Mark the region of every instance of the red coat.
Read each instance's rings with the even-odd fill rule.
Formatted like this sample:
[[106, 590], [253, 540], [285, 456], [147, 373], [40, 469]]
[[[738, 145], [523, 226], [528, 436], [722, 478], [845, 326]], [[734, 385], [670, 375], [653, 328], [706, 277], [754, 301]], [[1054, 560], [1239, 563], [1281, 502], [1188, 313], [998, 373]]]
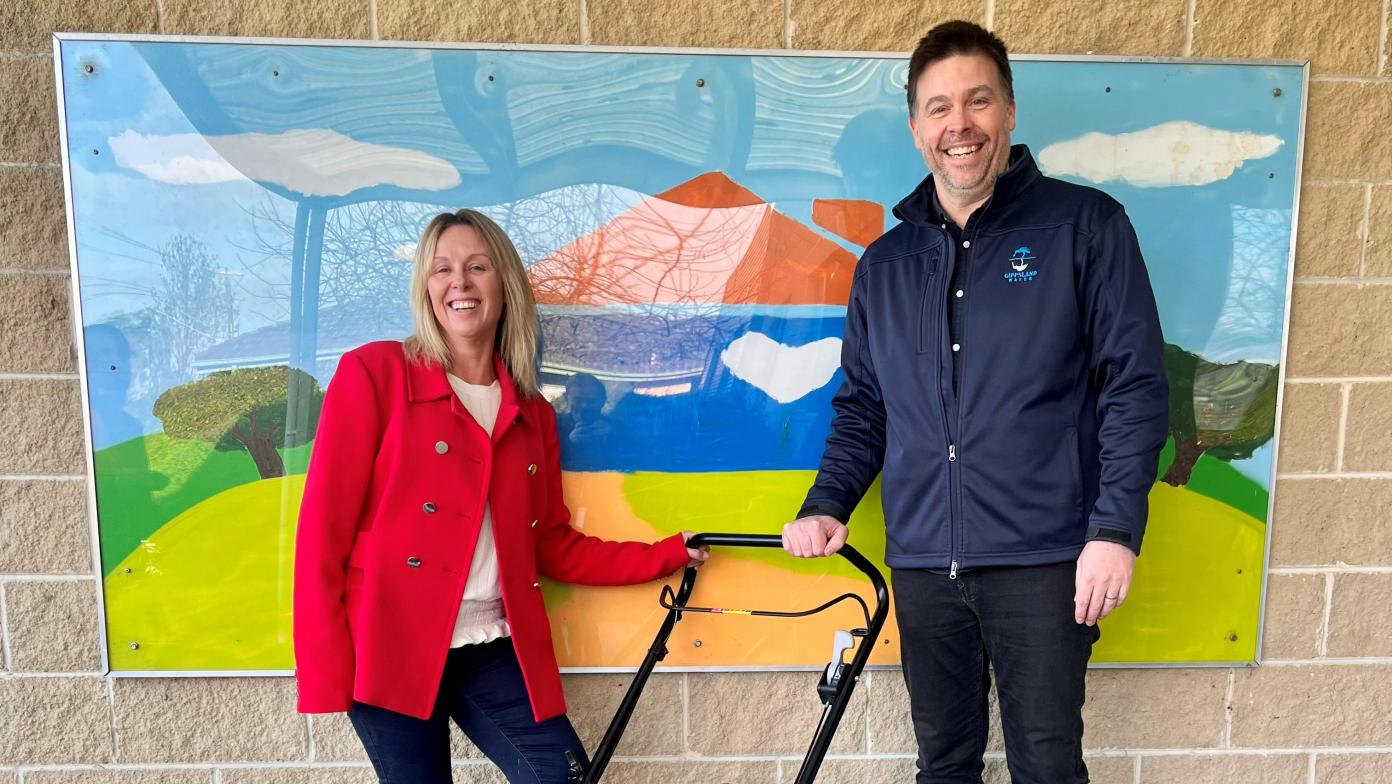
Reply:
[[537, 575], [591, 585], [634, 584], [669, 575], [688, 559], [680, 534], [653, 544], [607, 542], [572, 529], [562, 492], [555, 412], [543, 397], [520, 400], [500, 360], [494, 357], [503, 397], [491, 441], [453, 393], [442, 367], [408, 362], [399, 342], [376, 342], [345, 354], [326, 393], [300, 513], [296, 549], [293, 621], [300, 712], [345, 712], [353, 699], [423, 719], [432, 713], [486, 502], [490, 502], [503, 599], [515, 649], [537, 721], [565, 713], [565, 703]]

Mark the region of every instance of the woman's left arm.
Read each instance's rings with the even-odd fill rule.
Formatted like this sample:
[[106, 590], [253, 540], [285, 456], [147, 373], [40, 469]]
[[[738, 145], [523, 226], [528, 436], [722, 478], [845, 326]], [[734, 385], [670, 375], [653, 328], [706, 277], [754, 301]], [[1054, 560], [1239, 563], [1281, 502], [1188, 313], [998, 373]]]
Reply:
[[538, 569], [541, 574], [563, 582], [593, 585], [625, 585], [646, 582], [667, 576], [694, 559], [686, 550], [684, 534], [679, 533], [653, 543], [610, 541], [582, 534], [570, 525], [570, 513], [564, 501], [560, 465], [559, 441], [554, 410], [548, 405], [542, 406], [545, 480], [547, 484], [547, 506], [540, 517], [535, 546]]

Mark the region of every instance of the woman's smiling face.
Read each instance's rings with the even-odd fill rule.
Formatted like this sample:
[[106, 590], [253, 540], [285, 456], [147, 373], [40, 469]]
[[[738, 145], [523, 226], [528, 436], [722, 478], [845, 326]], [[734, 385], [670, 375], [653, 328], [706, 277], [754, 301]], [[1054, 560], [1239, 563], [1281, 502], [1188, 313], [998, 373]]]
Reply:
[[504, 308], [501, 279], [486, 244], [478, 231], [471, 225], [455, 225], [444, 230], [438, 238], [427, 281], [427, 288], [435, 317], [450, 344], [478, 344], [493, 345]]

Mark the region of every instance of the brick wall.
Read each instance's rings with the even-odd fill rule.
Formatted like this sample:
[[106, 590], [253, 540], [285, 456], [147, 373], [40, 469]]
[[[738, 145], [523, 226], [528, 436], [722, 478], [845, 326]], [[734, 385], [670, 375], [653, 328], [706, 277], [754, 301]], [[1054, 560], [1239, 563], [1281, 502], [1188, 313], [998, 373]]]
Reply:
[[[108, 679], [99, 670], [96, 585], [85, 506], [84, 461], [69, 300], [69, 278], [49, 39], [52, 29], [146, 33], [904, 50], [933, 22], [958, 15], [991, 25], [1016, 51], [1312, 59], [1313, 68], [1264, 661], [1261, 669], [1103, 670], [1091, 673], [1086, 743], [1097, 782], [1392, 782], [1392, 442], [1385, 429], [1392, 418], [1392, 68], [1389, 64], [1389, 0], [1070, 0], [882, 0], [871, 5], [830, 0], [286, 0], [7, 0], [0, 12], [0, 433], [0, 778], [0, 784], [368, 782], [373, 780], [346, 719], [297, 716], [289, 679]], [[651, 684], [608, 782], [790, 782], [811, 729], [807, 673], [658, 675]], [[821, 780], [862, 783], [911, 781], [913, 743], [898, 672], [871, 672], [847, 715]], [[595, 743], [627, 683], [627, 676], [587, 675], [567, 679], [574, 719], [589, 744]], [[462, 741], [458, 744], [458, 781], [501, 782]], [[992, 744], [990, 781], [1005, 781], [998, 737]]]

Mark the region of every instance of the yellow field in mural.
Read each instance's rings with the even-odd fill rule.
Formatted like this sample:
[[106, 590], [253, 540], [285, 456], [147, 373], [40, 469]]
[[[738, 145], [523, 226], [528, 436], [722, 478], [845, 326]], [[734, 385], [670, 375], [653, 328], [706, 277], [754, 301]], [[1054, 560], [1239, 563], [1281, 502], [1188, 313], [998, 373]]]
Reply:
[[[117, 670], [291, 669], [289, 597], [295, 521], [303, 476], [256, 481], [219, 493], [170, 521], [127, 557], [106, 578], [112, 665]], [[1129, 602], [1105, 622], [1095, 661], [1235, 661], [1255, 655], [1257, 602], [1233, 602], [1232, 597], [1257, 596], [1265, 526], [1248, 514], [1192, 491], [1157, 483], [1151, 494], [1152, 522]], [[677, 530], [772, 533], [778, 512], [794, 507], [812, 476], [810, 472], [744, 472], [735, 474], [661, 474], [569, 473], [564, 480], [576, 527], [587, 533], [613, 539], [652, 540]], [[821, 666], [830, 655], [832, 631], [864, 625], [858, 610], [848, 603], [807, 619], [688, 615], [672, 635], [667, 666]], [[632, 667], [642, 659], [663, 616], [657, 583], [612, 589], [547, 584], [547, 595], [559, 661], [569, 667]], [[741, 609], [807, 609], [848, 591], [874, 601], [868, 582], [842, 559], [792, 560], [776, 550], [718, 550], [698, 578], [692, 604]], [[877, 563], [883, 556], [883, 524], [872, 495], [853, 518], [851, 543]], [[899, 661], [892, 614], [871, 663], [885, 664]]]

